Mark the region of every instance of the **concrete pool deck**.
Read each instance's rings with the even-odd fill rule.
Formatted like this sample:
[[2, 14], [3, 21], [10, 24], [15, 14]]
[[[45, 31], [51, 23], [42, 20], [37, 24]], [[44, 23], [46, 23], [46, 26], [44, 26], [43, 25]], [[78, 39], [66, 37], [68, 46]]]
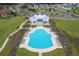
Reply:
[[[62, 47], [55, 32], [51, 32], [51, 29], [50, 28], [46, 28], [42, 26], [38, 26], [34, 28], [30, 28], [29, 30], [31, 31], [25, 33], [24, 38], [23, 36], [22, 42], [19, 47], [20, 48], [24, 48], [29, 50], [33, 52], [38, 52], [40, 56], [41, 55], [42, 55], [43, 52], [49, 52], [55, 50], [57, 48], [62, 48]], [[54, 34], [55, 36], [54, 40], [52, 36], [51, 40], [53, 44], [54, 45], [49, 48], [41, 49], [33, 48], [29, 46], [28, 47], [29, 39], [30, 41], [29, 35], [35, 31], [36, 30], [39, 29], [44, 29], [46, 32], [52, 34], [50, 35]]]

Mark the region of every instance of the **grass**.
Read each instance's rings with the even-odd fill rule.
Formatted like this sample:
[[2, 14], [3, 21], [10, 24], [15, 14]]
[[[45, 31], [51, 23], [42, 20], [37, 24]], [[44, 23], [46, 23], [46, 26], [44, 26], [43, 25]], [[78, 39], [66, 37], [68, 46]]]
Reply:
[[59, 48], [57, 49], [56, 49], [53, 51], [45, 53], [42, 54], [45, 56], [64, 56], [65, 54], [63, 49]]
[[[0, 52], [0, 56], [11, 56], [14, 51], [16, 53], [17, 49], [18, 49], [20, 43], [18, 42], [18, 39], [21, 40], [21, 39], [26, 30], [25, 29], [22, 29], [17, 32], [20, 33], [21, 36], [20, 36], [20, 38], [19, 38], [19, 35], [17, 35], [17, 33], [14, 34], [11, 36], [9, 37], [9, 40], [8, 43], [6, 45], [3, 50]], [[16, 46], [17, 48], [15, 48]], [[21, 42], [21, 41], [20, 41]]]
[[0, 18], [0, 47], [1, 47], [3, 43], [9, 34], [16, 30], [18, 26], [20, 26], [23, 21], [24, 23], [25, 19], [26, 21], [25, 16], [17, 16], [9, 19], [7, 18]]
[[54, 20], [54, 21], [59, 29], [62, 30], [66, 31], [69, 35], [76, 37], [78, 37], [79, 35], [78, 36], [79, 32], [79, 20], [62, 20], [58, 19], [60, 20]]
[[[5, 18], [1, 18], [0, 22], [2, 22], [0, 24], [2, 24], [0, 25], [1, 27], [0, 28], [3, 29], [2, 33], [4, 33], [6, 36], [4, 37], [4, 35], [3, 34], [1, 34], [1, 36], [0, 39], [2, 40], [0, 42], [3, 43], [7, 36], [17, 29], [18, 26], [23, 22], [26, 20], [24, 16], [20, 17], [18, 16], [11, 19], [5, 19]], [[10, 56], [11, 53], [11, 51], [13, 47], [12, 48], [11, 41], [12, 41], [12, 39], [9, 39], [9, 41], [8, 42], [7, 45], [5, 46], [4, 49], [0, 52], [0, 56]], [[19, 55], [19, 56], [35, 56], [38, 55], [38, 53], [32, 52], [26, 49], [24, 49], [24, 48], [18, 49], [18, 51], [17, 51], [17, 56]], [[4, 24], [4, 23], [6, 23]], [[6, 31], [4, 32], [4, 31]], [[1, 25], [2, 25], [2, 26]]]
[[70, 39], [69, 39], [72, 50], [72, 55], [79, 55], [79, 20], [65, 20], [61, 19], [63, 20], [59, 19], [55, 19], [54, 22], [55, 22], [57, 27], [61, 30], [64, 30], [70, 37]]
[[17, 52], [17, 56], [37, 56], [38, 54], [39, 53], [32, 52], [24, 48], [20, 48]]
[[10, 52], [12, 49], [12, 47], [10, 41], [11, 41], [10, 39], [6, 45], [6, 47], [4, 47], [4, 49], [0, 52], [0, 56], [10, 56]]

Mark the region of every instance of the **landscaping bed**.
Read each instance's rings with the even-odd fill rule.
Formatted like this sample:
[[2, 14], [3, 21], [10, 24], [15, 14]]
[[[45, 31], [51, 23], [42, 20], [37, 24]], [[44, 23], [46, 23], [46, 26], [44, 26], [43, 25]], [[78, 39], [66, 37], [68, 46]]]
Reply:
[[4, 48], [0, 53], [1, 56], [9, 56], [14, 55], [15, 56], [20, 44], [22, 40], [22, 38], [26, 30], [24, 29], [22, 29], [20, 30], [11, 36], [10, 35], [9, 40], [7, 44]]

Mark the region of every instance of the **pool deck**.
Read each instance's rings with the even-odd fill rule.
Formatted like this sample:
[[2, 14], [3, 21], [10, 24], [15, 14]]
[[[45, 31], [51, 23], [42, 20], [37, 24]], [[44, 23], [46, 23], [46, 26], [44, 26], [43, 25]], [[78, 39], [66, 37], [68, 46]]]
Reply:
[[36, 22], [38, 23], [32, 23], [29, 25], [51, 25], [48, 23], [42, 23]]
[[[56, 48], [62, 48], [62, 46], [61, 46], [60, 41], [58, 40], [58, 38], [55, 32], [51, 32], [51, 28], [46, 28], [42, 26], [38, 26], [34, 28], [29, 28], [30, 31], [25, 33], [25, 34], [22, 40], [22, 43], [20, 44], [19, 48], [25, 48], [33, 52], [38, 52], [40, 57], [41, 56], [43, 52], [49, 52], [55, 50]], [[28, 46], [29, 40], [30, 40], [29, 35], [32, 33], [36, 30], [38, 29], [44, 29], [47, 32], [50, 33], [51, 35], [54, 34], [55, 35], [55, 38], [53, 39], [53, 36], [51, 40], [53, 44], [53, 46], [49, 48], [46, 48], [46, 49], [37, 49], [37, 48], [32, 48], [32, 47]], [[28, 34], [28, 35], [27, 35]], [[53, 40], [52, 39], [53, 39]]]

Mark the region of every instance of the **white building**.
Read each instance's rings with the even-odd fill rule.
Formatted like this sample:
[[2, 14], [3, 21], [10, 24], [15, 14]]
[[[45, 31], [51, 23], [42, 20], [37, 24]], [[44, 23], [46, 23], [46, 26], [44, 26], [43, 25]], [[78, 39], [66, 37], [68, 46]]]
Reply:
[[31, 23], [48, 23], [49, 21], [49, 17], [47, 15], [43, 15], [39, 14], [40, 15], [36, 15], [32, 16], [29, 18]]

